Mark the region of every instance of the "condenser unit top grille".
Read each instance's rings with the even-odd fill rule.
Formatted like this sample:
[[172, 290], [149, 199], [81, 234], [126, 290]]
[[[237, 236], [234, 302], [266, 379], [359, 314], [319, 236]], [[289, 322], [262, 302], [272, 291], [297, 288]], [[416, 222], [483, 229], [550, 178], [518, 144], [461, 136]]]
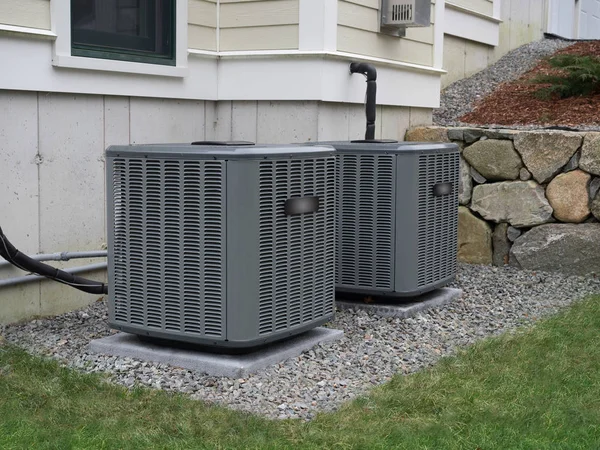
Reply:
[[134, 157], [148, 157], [165, 159], [208, 159], [229, 160], [250, 159], [291, 158], [299, 156], [306, 157], [314, 157], [333, 155], [334, 149], [326, 146], [302, 147], [298, 146], [256, 145], [200, 145], [184, 143], [175, 144], [127, 145], [120, 145], [110, 146], [106, 151], [106, 157], [117, 157], [121, 156]]
[[352, 153], [358, 153], [362, 154], [366, 151], [375, 154], [395, 154], [409, 152], [413, 153], [426, 154], [444, 153], [450, 151], [458, 149], [457, 144], [451, 143], [412, 142], [384, 141], [346, 141], [342, 142], [333, 141], [319, 142], [318, 145], [325, 146], [333, 146], [337, 152]]

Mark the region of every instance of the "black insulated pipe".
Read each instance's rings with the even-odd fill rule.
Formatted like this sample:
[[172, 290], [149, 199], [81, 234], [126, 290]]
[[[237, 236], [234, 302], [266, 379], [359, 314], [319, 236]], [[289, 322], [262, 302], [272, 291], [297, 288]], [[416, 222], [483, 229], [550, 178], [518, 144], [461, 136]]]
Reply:
[[367, 124], [365, 136], [366, 141], [374, 140], [375, 136], [376, 104], [376, 96], [377, 86], [376, 88], [377, 71], [373, 65], [365, 63], [350, 63], [350, 70], [351, 74], [360, 73], [366, 76], [367, 80], [366, 105], [366, 114]]
[[33, 259], [17, 250], [8, 240], [0, 227], [0, 256], [15, 266], [23, 270], [32, 272], [58, 282], [60, 282], [87, 293], [101, 295], [108, 294], [108, 286], [101, 282], [85, 279], [40, 262]]

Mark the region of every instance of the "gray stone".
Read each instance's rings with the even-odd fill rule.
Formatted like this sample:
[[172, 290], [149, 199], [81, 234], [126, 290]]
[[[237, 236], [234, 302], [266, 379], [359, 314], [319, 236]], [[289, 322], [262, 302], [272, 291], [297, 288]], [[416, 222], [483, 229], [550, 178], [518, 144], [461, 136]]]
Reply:
[[583, 222], [590, 215], [588, 185], [591, 178], [589, 174], [578, 169], [557, 176], [550, 182], [546, 189], [546, 196], [554, 211], [554, 217], [562, 222], [579, 223]]
[[474, 188], [471, 203], [471, 209], [481, 215], [484, 219], [498, 223], [506, 222], [515, 227], [530, 227], [551, 221], [553, 210], [545, 196], [544, 189], [533, 181], [514, 181], [480, 185]]
[[590, 200], [595, 199], [596, 195], [600, 190], [600, 177], [594, 177], [591, 181], [589, 187], [589, 196]]
[[394, 317], [407, 318], [415, 316], [418, 313], [436, 307], [442, 306], [455, 300], [461, 297], [462, 293], [462, 289], [450, 288], [441, 288], [419, 296], [403, 298], [401, 303], [396, 299], [386, 301], [384, 300], [372, 303], [367, 303], [359, 301], [352, 301], [341, 298], [336, 299], [336, 306], [340, 309], [349, 309], [362, 310], [375, 315], [386, 317]]
[[583, 142], [581, 159], [579, 164], [580, 168], [594, 175], [600, 175], [600, 133], [587, 133]]
[[522, 233], [522, 231], [512, 226], [509, 226], [507, 230], [507, 238], [508, 238], [510, 242], [514, 242]]
[[92, 352], [115, 356], [129, 357], [147, 361], [157, 362], [200, 372], [212, 376], [219, 376], [235, 378], [242, 378], [259, 370], [297, 356], [323, 342], [340, 339], [343, 335], [343, 331], [323, 327], [319, 327], [287, 340], [278, 342], [248, 354], [230, 355], [205, 352], [194, 349], [166, 347], [140, 340], [137, 336], [125, 333], [119, 333], [90, 342], [89, 348]]
[[546, 271], [550, 272], [555, 271], [573, 275], [585, 275], [595, 273], [600, 273], [600, 224], [551, 224], [543, 225], [534, 228], [517, 239], [512, 247], [510, 258], [515, 260], [523, 269]]
[[590, 209], [592, 214], [596, 219], [600, 220], [600, 192], [599, 192], [590, 203]]
[[519, 176], [519, 172], [523, 165], [518, 153], [514, 149], [513, 142], [508, 140], [489, 140], [479, 141], [464, 149], [463, 155], [469, 164], [488, 180], [516, 180]]
[[464, 130], [461, 128], [448, 128], [447, 132], [447, 136], [450, 140], [454, 140], [463, 141], [464, 139]]
[[522, 181], [527, 181], [531, 179], [532, 178], [532, 174], [525, 168], [521, 168], [519, 174], [519, 179]]
[[576, 133], [568, 132], [523, 132], [516, 135], [514, 139], [514, 144], [516, 149], [520, 154], [525, 165], [539, 183], [544, 183], [548, 181], [560, 171], [562, 167], [566, 165], [570, 159], [581, 145], [582, 140], [582, 136]]
[[493, 265], [498, 266], [503, 266], [508, 264], [509, 260], [509, 254], [511, 243], [507, 236], [507, 230], [509, 226], [507, 223], [499, 223], [495, 228], [492, 236], [493, 250]]
[[581, 156], [581, 150], [578, 150], [570, 159], [566, 166], [562, 169], [564, 173], [569, 172], [575, 170], [579, 167], [579, 164]]
[[473, 215], [469, 209], [463, 206], [459, 206], [458, 229], [458, 260], [462, 262], [473, 264], [492, 264], [492, 231], [490, 225]]
[[470, 171], [471, 176], [475, 182], [479, 184], [483, 184], [487, 182], [487, 179], [484, 177], [476, 170], [472, 167], [471, 166]]
[[480, 129], [472, 128], [466, 128], [463, 133], [464, 137], [464, 140], [468, 145], [477, 141], [483, 136], [484, 136], [484, 130]]
[[496, 139], [513, 140], [518, 131], [501, 129], [497, 130], [491, 129], [486, 129], [488, 130], [484, 130], [486, 136], [490, 139]]
[[461, 155], [460, 157], [460, 167], [459, 188], [459, 192], [458, 196], [459, 200], [459, 204], [463, 205], [467, 205], [470, 201], [472, 192], [472, 179], [470, 173], [470, 168], [468, 164]]

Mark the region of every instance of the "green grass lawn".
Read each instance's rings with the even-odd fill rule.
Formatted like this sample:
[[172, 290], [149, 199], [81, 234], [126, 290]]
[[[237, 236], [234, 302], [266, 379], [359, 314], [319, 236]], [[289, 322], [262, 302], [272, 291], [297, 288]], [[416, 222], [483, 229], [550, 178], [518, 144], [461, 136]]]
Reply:
[[205, 405], [182, 397], [149, 390], [128, 391], [102, 382], [100, 377], [80, 374], [30, 356], [16, 348], [0, 347], [0, 449], [101, 449], [105, 448], [142, 449], [258, 448], [461, 449], [600, 449], [600, 298], [592, 298], [553, 318], [525, 331], [482, 342], [452, 358], [447, 358], [430, 370], [406, 377], [398, 376], [388, 384], [374, 390], [370, 396], [350, 403], [336, 413], [322, 414], [309, 423], [297, 421], [272, 421]]

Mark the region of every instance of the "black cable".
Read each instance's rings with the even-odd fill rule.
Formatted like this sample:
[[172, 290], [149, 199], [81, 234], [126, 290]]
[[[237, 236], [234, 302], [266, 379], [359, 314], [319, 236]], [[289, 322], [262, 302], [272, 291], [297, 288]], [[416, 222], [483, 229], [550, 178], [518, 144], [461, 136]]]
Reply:
[[108, 286], [104, 283], [83, 278], [69, 273], [35, 260], [17, 250], [6, 237], [0, 226], [0, 256], [18, 268], [22, 270], [34, 273], [77, 289], [87, 293], [103, 295], [108, 293]]

